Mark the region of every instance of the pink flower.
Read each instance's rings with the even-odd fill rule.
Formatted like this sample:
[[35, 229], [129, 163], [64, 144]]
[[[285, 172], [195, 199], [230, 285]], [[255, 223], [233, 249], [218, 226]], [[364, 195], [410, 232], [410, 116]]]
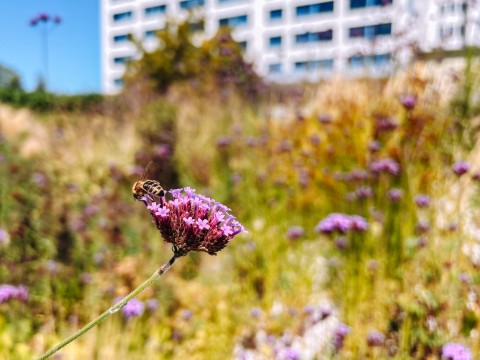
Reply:
[[155, 224], [165, 241], [174, 245], [174, 249], [179, 257], [191, 251], [203, 251], [213, 255], [224, 248], [236, 235], [242, 232], [246, 232], [243, 226], [229, 213], [230, 209], [223, 205], [209, 198], [195, 193], [194, 189], [188, 187], [183, 189], [176, 189], [168, 192], [173, 196], [173, 200], [168, 200], [164, 197], [157, 197], [150, 194], [142, 199], [149, 210]]
[[170, 212], [170, 209], [163, 207], [159, 208], [155, 213], [155, 215], [162, 217], [167, 217], [169, 212]]

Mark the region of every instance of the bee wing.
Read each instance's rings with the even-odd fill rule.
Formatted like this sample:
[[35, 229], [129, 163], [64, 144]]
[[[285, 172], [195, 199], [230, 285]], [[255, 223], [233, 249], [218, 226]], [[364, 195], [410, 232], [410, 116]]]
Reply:
[[152, 174], [155, 174], [159, 168], [159, 165], [156, 163], [152, 161], [150, 161], [146, 166], [144, 172], [142, 179], [142, 180], [151, 179]]

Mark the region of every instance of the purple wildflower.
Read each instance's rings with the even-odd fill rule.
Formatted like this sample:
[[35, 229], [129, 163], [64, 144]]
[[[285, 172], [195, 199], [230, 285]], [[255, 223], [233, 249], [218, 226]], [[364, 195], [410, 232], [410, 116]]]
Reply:
[[367, 221], [362, 217], [357, 215], [354, 215], [350, 216], [352, 230], [357, 231], [365, 231], [368, 229], [368, 225]]
[[342, 323], [336, 329], [334, 333], [333, 341], [333, 345], [337, 353], [339, 351], [343, 348], [345, 337], [351, 332], [351, 328], [348, 326]]
[[332, 123], [332, 118], [329, 114], [325, 113], [322, 113], [317, 116], [318, 121], [323, 124], [328, 124]]
[[387, 196], [391, 201], [396, 202], [400, 200], [403, 196], [403, 192], [401, 189], [393, 188], [387, 192]]
[[379, 331], [373, 330], [374, 331], [370, 331], [367, 335], [367, 344], [372, 347], [379, 346], [383, 345], [383, 344], [385, 340], [385, 335]]
[[188, 321], [193, 317], [193, 313], [192, 310], [188, 309], [183, 309], [181, 313], [183, 321]]
[[337, 231], [341, 233], [345, 233], [350, 230], [360, 231], [364, 231], [368, 229], [368, 224], [364, 218], [360, 216], [356, 215], [349, 215], [338, 213], [332, 213], [324, 219], [319, 222], [315, 228], [315, 231], [321, 233], [329, 234]]
[[310, 142], [313, 146], [317, 146], [320, 145], [321, 141], [321, 139], [319, 135], [317, 134], [312, 134], [310, 137]]
[[135, 299], [131, 299], [122, 309], [123, 315], [127, 318], [131, 318], [140, 316], [143, 314], [145, 306], [144, 303]]
[[305, 234], [305, 230], [300, 226], [293, 226], [288, 229], [287, 235], [288, 239], [293, 241], [298, 239], [304, 236]]
[[244, 228], [232, 215], [228, 213], [229, 209], [225, 206], [206, 197], [195, 193], [195, 189], [186, 188], [168, 191], [174, 198], [168, 201], [163, 197], [145, 196], [142, 200], [150, 211], [157, 228], [166, 242], [171, 243], [179, 250], [179, 254], [184, 255], [191, 251], [203, 251], [213, 255], [224, 248], [236, 235], [242, 232], [246, 232]]
[[393, 175], [397, 175], [400, 171], [400, 167], [398, 163], [392, 159], [390, 158], [385, 158], [374, 162], [370, 165], [370, 169], [373, 173], [377, 174], [382, 173], [388, 173]]
[[381, 146], [379, 142], [374, 140], [374, 141], [369, 142], [368, 146], [368, 150], [373, 153], [378, 152], [380, 150]]
[[145, 303], [147, 309], [151, 312], [155, 312], [157, 309], [159, 305], [159, 303], [157, 299], [152, 298], [152, 299], [147, 300]]
[[405, 95], [400, 98], [401, 105], [402, 104], [406, 110], [411, 110], [415, 107], [417, 103], [417, 99], [416, 96], [410, 95]]
[[424, 234], [430, 230], [430, 224], [428, 221], [424, 220], [419, 220], [416, 226], [416, 229], [417, 233], [422, 234]]
[[415, 203], [418, 207], [423, 208], [428, 207], [430, 204], [431, 200], [430, 196], [424, 194], [420, 194], [416, 196], [415, 195], [414, 201]]
[[385, 132], [389, 132], [395, 130], [398, 126], [396, 122], [390, 118], [386, 117], [378, 116], [380, 117], [376, 117], [375, 128], [375, 132], [378, 133]]
[[351, 229], [351, 220], [349, 216], [344, 214], [338, 213], [332, 213], [318, 223], [315, 229], [316, 232], [329, 234], [337, 231], [344, 233]]
[[8, 301], [12, 299], [14, 299], [18, 300], [22, 302], [26, 301], [28, 298], [28, 289], [24, 286], [22, 285], [16, 286], [5, 284], [4, 285], [0, 285], [0, 304]]
[[348, 240], [346, 237], [340, 236], [341, 237], [337, 237], [334, 242], [336, 247], [341, 250], [343, 250], [347, 248], [349, 244]]
[[373, 193], [372, 188], [368, 186], [363, 186], [361, 187], [360, 187], [355, 190], [355, 194], [358, 200], [359, 199], [364, 199], [372, 197]]
[[9, 233], [5, 230], [0, 228], [0, 246], [5, 246], [9, 244], [10, 242], [10, 238]]
[[470, 170], [470, 166], [468, 163], [461, 161], [457, 161], [459, 162], [455, 162], [452, 167], [453, 170], [456, 175], [460, 176], [466, 173]]
[[229, 147], [232, 143], [232, 138], [228, 136], [224, 135], [223, 136], [219, 136], [216, 140], [216, 145], [220, 148], [225, 148]]
[[447, 360], [472, 360], [472, 355], [469, 349], [460, 344], [454, 343], [448, 343], [443, 346], [442, 351], [442, 359]]
[[261, 317], [263, 313], [261, 309], [257, 307], [255, 307], [251, 309], [250, 314], [253, 318], [257, 319]]
[[281, 360], [298, 360], [300, 359], [300, 355], [298, 351], [290, 347], [285, 347], [287, 348], [281, 348], [278, 352], [276, 358], [276, 359]]

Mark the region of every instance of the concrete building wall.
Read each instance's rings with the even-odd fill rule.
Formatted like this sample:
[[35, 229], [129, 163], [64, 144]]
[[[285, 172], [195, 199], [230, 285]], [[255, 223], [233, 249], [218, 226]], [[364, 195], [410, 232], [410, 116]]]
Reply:
[[[213, 36], [222, 22], [233, 19], [235, 41], [246, 43], [245, 57], [253, 62], [258, 73], [273, 81], [288, 82], [303, 80], [316, 80], [338, 74], [349, 76], [381, 76], [389, 73], [395, 64], [407, 62], [415, 51], [428, 52], [440, 48], [451, 51], [463, 48], [465, 44], [479, 46], [480, 42], [479, 29], [480, 5], [469, 0], [269, 0], [203, 0], [201, 5], [193, 9], [197, 17], [204, 16], [204, 39]], [[146, 49], [153, 49], [158, 44], [150, 32], [163, 28], [167, 21], [179, 21], [187, 17], [188, 12], [181, 7], [182, 0], [101, 0], [103, 89], [105, 93], [115, 93], [122, 87], [121, 78], [125, 70], [125, 62], [138, 56], [135, 46], [121, 36], [131, 34], [142, 41]]]

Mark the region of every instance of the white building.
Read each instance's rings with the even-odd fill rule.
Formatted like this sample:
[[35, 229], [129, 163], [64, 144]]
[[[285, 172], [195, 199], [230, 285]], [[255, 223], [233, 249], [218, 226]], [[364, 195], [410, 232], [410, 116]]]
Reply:
[[480, 5], [474, 0], [273, 0], [101, 0], [103, 92], [114, 93], [121, 88], [125, 64], [130, 59], [138, 56], [136, 48], [129, 40], [130, 35], [142, 40], [146, 50], [156, 47], [155, 31], [163, 28], [167, 21], [181, 21], [191, 12], [198, 18], [203, 18], [202, 30], [205, 37], [213, 36], [220, 26], [229, 24], [234, 30], [234, 38], [244, 46], [247, 59], [253, 62], [258, 73], [274, 81], [316, 80], [337, 73], [348, 75], [367, 75], [378, 76], [392, 71], [393, 59], [402, 62], [410, 58], [412, 50], [428, 53], [435, 49], [453, 51], [462, 49], [465, 44], [480, 45], [479, 27]]

